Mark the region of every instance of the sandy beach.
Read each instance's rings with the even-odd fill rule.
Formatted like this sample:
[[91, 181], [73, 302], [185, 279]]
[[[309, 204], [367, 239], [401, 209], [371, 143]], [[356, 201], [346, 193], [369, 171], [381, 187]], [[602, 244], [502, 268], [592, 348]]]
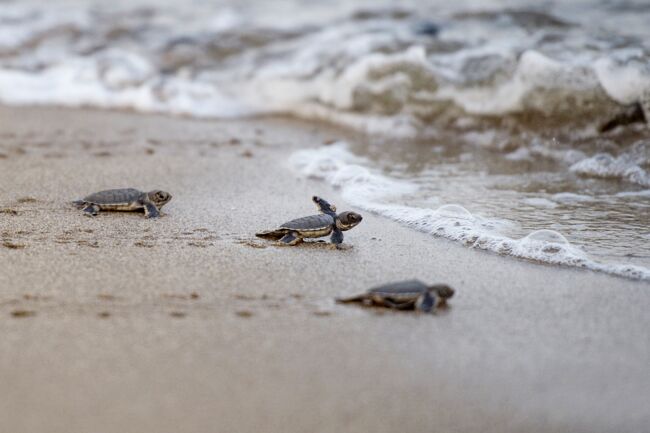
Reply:
[[[152, 115], [51, 108], [0, 108], [0, 431], [17, 433], [134, 432], [511, 432], [643, 432], [650, 426], [650, 338], [650, 284], [587, 271], [536, 264], [471, 249], [420, 233], [366, 213], [360, 226], [346, 233], [347, 250], [333, 250], [318, 244], [287, 248], [254, 237], [254, 232], [315, 211], [310, 196], [320, 194], [343, 210], [354, 210], [322, 182], [298, 179], [284, 164], [291, 151], [318, 146], [337, 138], [355, 139], [337, 128], [276, 118], [227, 121], [202, 121]], [[451, 284], [457, 291], [449, 310], [430, 316], [365, 309], [333, 303], [336, 296], [351, 295], [383, 282], [411, 278]], [[160, 220], [148, 220], [135, 213], [104, 213], [89, 219], [68, 203], [96, 190], [119, 187], [160, 188], [174, 195]]]

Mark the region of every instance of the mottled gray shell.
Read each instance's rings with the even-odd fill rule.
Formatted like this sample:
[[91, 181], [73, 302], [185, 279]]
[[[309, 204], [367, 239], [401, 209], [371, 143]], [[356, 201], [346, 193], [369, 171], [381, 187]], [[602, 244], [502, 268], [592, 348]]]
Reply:
[[116, 189], [101, 191], [90, 195], [84, 198], [83, 201], [89, 203], [103, 205], [130, 204], [140, 199], [142, 192], [136, 189], [130, 188], [123, 189]]
[[417, 299], [417, 297], [429, 290], [429, 286], [418, 280], [408, 280], [406, 281], [396, 282], [378, 286], [368, 290], [368, 294], [375, 295], [382, 297], [389, 298], [399, 301], [413, 301]]
[[326, 236], [332, 233], [334, 225], [334, 218], [326, 214], [319, 214], [296, 219], [287, 222], [281, 225], [278, 229], [256, 233], [258, 237], [277, 240], [289, 233], [297, 233], [300, 238], [317, 238]]
[[325, 214], [320, 214], [300, 218], [289, 221], [281, 225], [279, 229], [286, 229], [300, 232], [307, 231], [317, 231], [331, 229], [334, 223], [334, 220], [332, 216]]

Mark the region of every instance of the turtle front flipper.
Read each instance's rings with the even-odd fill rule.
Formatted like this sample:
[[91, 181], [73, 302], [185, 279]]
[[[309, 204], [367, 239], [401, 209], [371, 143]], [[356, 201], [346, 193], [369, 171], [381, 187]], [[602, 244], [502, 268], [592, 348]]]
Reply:
[[145, 218], [157, 218], [161, 215], [157, 207], [152, 203], [144, 203], [143, 206], [144, 206], [145, 214]]
[[297, 244], [303, 240], [299, 237], [295, 231], [292, 231], [287, 233], [278, 241], [284, 244], [292, 246]]
[[325, 214], [328, 214], [334, 217], [336, 216], [336, 206], [330, 204], [330, 203], [323, 199], [317, 196], [312, 196], [312, 200], [316, 205], [319, 211]]
[[87, 205], [83, 208], [83, 212], [84, 212], [86, 216], [96, 216], [99, 212], [100, 211], [100, 207], [96, 204], [85, 204]]
[[335, 226], [333, 229], [330, 239], [332, 243], [333, 244], [338, 246], [342, 243], [344, 238], [343, 233], [339, 228]]
[[415, 302], [415, 306], [414, 306], [417, 311], [421, 311], [427, 313], [431, 312], [435, 308], [437, 301], [437, 297], [430, 292], [426, 292], [417, 297]]

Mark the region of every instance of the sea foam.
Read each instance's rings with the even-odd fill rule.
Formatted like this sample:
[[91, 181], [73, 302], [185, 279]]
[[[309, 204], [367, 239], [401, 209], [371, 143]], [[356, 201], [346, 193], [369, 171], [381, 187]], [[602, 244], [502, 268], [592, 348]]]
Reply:
[[494, 218], [487, 218], [470, 212], [460, 204], [445, 204], [434, 209], [403, 205], [404, 200], [418, 190], [418, 186], [410, 182], [391, 178], [372, 170], [370, 161], [351, 153], [343, 141], [326, 147], [296, 151], [287, 161], [292, 170], [303, 176], [322, 180], [339, 189], [344, 200], [362, 209], [393, 220], [422, 232], [460, 242], [469, 247], [543, 263], [579, 267], [634, 279], [650, 280], [650, 269], [630, 264], [601, 263], [589, 257], [584, 251], [570, 243], [565, 236], [556, 231], [547, 229], [538, 230], [518, 239], [507, 237], [500, 229], [509, 224]]
[[581, 175], [602, 178], [612, 178], [625, 180], [646, 187], [650, 186], [650, 174], [638, 164], [641, 163], [647, 163], [649, 160], [643, 159], [640, 161], [626, 154], [615, 157], [607, 153], [600, 153], [588, 158], [584, 159], [574, 164], [570, 167], [571, 171]]
[[[0, 10], [0, 102], [7, 104], [46, 104], [129, 109], [204, 117], [222, 117], [282, 114], [327, 121], [372, 134], [400, 137], [431, 136], [434, 121], [467, 115], [488, 116], [523, 113], [541, 120], [548, 115], [570, 124], [591, 119], [596, 123], [624, 104], [645, 101], [650, 90], [646, 37], [629, 38], [622, 44], [602, 42], [599, 28], [580, 15], [581, 28], [542, 13], [498, 9], [499, 2], [492, 2], [492, 13], [467, 14], [462, 2], [434, 8], [442, 24], [428, 23], [437, 32], [423, 33], [422, 17], [430, 14], [429, 6], [407, 1], [399, 14], [378, 6], [360, 14], [344, 1], [336, 7], [318, 7], [322, 15], [302, 13], [280, 18], [269, 6], [218, 7], [200, 2], [187, 6], [171, 2], [117, 1], [108, 6], [97, 0], [82, 4], [60, 0], [42, 2], [26, 1], [5, 3]], [[629, 22], [629, 17], [609, 14], [608, 20]], [[644, 36], [646, 26], [624, 30]], [[569, 5], [566, 14], [577, 13]], [[296, 1], [296, 9], [305, 9]]]

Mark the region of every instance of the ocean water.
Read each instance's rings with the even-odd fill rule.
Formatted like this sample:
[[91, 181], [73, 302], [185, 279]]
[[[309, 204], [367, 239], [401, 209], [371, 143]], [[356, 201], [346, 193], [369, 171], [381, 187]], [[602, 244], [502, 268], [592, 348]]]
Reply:
[[349, 203], [423, 231], [495, 253], [551, 264], [583, 267], [631, 278], [650, 280], [650, 5], [645, 1], [584, 0], [556, 1], [459, 0], [455, 1], [249, 1], [89, 0], [0, 0], [0, 103], [99, 107], [217, 118], [278, 114], [329, 122], [356, 132], [356, 139], [299, 152], [292, 156], [288, 169], [328, 182], [341, 190]]

